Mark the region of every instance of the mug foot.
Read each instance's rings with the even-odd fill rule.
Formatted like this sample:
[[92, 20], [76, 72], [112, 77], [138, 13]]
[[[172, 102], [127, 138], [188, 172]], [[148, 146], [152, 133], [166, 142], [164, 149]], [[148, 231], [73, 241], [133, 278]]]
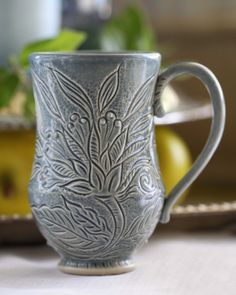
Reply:
[[115, 275], [129, 272], [134, 270], [135, 266], [132, 260], [127, 259], [127, 260], [118, 261], [90, 262], [83, 262], [76, 260], [74, 260], [63, 258], [60, 262], [58, 266], [59, 270], [65, 273], [77, 275], [99, 276], [100, 275]]

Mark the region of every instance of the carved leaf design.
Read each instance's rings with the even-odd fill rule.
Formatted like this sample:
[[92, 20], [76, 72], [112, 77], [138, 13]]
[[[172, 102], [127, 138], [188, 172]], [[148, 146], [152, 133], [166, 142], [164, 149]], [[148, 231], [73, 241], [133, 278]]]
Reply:
[[[59, 245], [61, 244], [70, 248], [73, 245], [81, 248], [82, 249], [89, 246], [98, 244], [98, 238], [96, 233], [92, 234], [86, 231], [83, 223], [79, 224], [80, 223], [74, 223], [75, 220], [71, 219], [70, 212], [63, 209], [59, 207], [51, 208], [43, 205], [39, 208], [32, 206], [33, 213], [37, 220], [42, 226], [43, 232], [47, 235], [47, 230], [51, 233], [49, 236], [49, 241], [52, 237], [51, 235], [55, 236]], [[106, 221], [101, 218], [101, 222], [99, 218], [98, 218], [102, 227], [106, 230], [108, 227]], [[82, 205], [77, 211], [81, 210]], [[68, 205], [68, 209], [69, 207], [72, 205]], [[109, 233], [109, 230], [106, 231]]]
[[130, 129], [130, 136], [135, 135], [137, 135], [143, 132], [147, 132], [150, 125], [152, 121], [151, 120], [148, 114], [144, 114], [141, 118], [137, 118], [131, 126]]
[[[71, 222], [69, 218], [66, 214], [62, 208], [57, 208], [59, 207], [54, 208], [50, 208], [44, 205], [38, 208], [33, 206], [33, 212], [36, 212], [40, 220], [50, 227], [51, 226], [55, 225], [54, 224], [59, 227], [61, 231], [65, 231], [68, 228], [73, 230], [74, 229], [74, 225]], [[64, 228], [64, 226], [65, 224], [67, 228]], [[61, 224], [63, 227], [60, 227]]]
[[36, 177], [38, 176], [41, 171], [41, 167], [40, 163], [36, 162], [34, 162], [33, 167], [31, 178], [31, 180]]
[[123, 154], [121, 155], [117, 161], [118, 162], [123, 162], [135, 156], [141, 152], [142, 151], [143, 151], [146, 145], [146, 138], [142, 139], [141, 139], [131, 142], [128, 147], [124, 150]]
[[37, 135], [36, 139], [35, 156], [34, 162], [33, 164], [33, 168], [31, 176], [31, 180], [36, 177], [38, 176], [41, 171], [41, 167], [40, 160], [38, 160], [43, 158], [43, 147], [39, 136]]
[[41, 158], [43, 155], [43, 147], [40, 139], [38, 135], [36, 138], [36, 148], [35, 146], [36, 156], [37, 158]]
[[39, 176], [40, 179], [40, 177], [44, 178], [40, 180], [42, 180], [42, 185], [44, 189], [48, 189], [49, 191], [58, 192], [58, 188], [62, 185], [61, 179], [58, 177], [56, 177], [51, 173], [47, 175], [43, 174], [42, 169], [41, 172]]
[[77, 178], [73, 180], [63, 184], [62, 188], [63, 188], [70, 191], [75, 194], [79, 195], [80, 196], [87, 196], [91, 194], [92, 190], [91, 185], [86, 179], [81, 178]]
[[124, 179], [120, 186], [120, 192], [123, 193], [132, 183], [138, 172], [141, 167], [137, 167], [139, 168], [133, 169], [126, 174]]
[[158, 206], [154, 205], [150, 206], [145, 210], [145, 211], [137, 226], [137, 230], [140, 232], [144, 232], [149, 230], [149, 231], [153, 229], [155, 226], [155, 221], [157, 221], [157, 218], [160, 212], [158, 209]]
[[75, 157], [83, 161], [85, 161], [88, 159], [86, 151], [82, 145], [76, 140], [76, 138], [72, 136], [72, 134], [65, 129], [64, 130], [64, 136], [65, 134], [64, 142], [67, 147], [74, 156]]
[[119, 134], [113, 142], [110, 147], [109, 152], [111, 159], [112, 163], [116, 163], [119, 158], [120, 158], [124, 151], [126, 145], [127, 133], [127, 129], [126, 129], [121, 133]]
[[74, 221], [81, 227], [82, 227], [88, 238], [92, 240], [97, 240], [98, 237], [103, 239], [107, 241], [111, 234], [111, 231], [105, 218], [97, 213], [95, 209], [90, 208], [82, 206], [81, 204], [77, 204], [67, 201], [66, 200], [66, 204], [69, 209]]
[[93, 127], [93, 128], [90, 135], [89, 142], [89, 147], [90, 159], [91, 159], [97, 163], [98, 163], [100, 159], [99, 156], [99, 149], [100, 151], [99, 142], [99, 137], [97, 131], [96, 132], [95, 127]]
[[102, 113], [112, 102], [115, 97], [118, 90], [119, 84], [119, 66], [115, 71], [108, 75], [104, 81], [102, 82], [98, 95], [98, 107], [100, 112]]
[[70, 78], [65, 75], [58, 70], [50, 68], [50, 69], [58, 84], [61, 90], [67, 98], [69, 100], [82, 109], [87, 116], [87, 117], [91, 118], [93, 117], [92, 113], [93, 107], [92, 109], [92, 104], [90, 98], [82, 86], [75, 82]]
[[143, 212], [142, 216], [140, 216], [136, 217], [130, 226], [125, 235], [125, 236], [130, 237], [132, 237], [138, 234], [142, 234], [144, 232], [151, 231], [154, 229], [155, 225], [155, 221], [157, 221], [157, 219], [160, 213], [159, 206], [157, 205], [153, 205], [146, 207], [146, 208]]
[[121, 177], [122, 167], [121, 165], [117, 165], [117, 166], [112, 168], [106, 177], [105, 182], [104, 191], [109, 192], [115, 192], [119, 186], [121, 181]]
[[[125, 116], [121, 119], [120, 114], [109, 108], [115, 104], [114, 100], [119, 90], [119, 67], [104, 79], [97, 95], [97, 113], [95, 112], [91, 99], [83, 87], [56, 69], [50, 69], [57, 91], [66, 98], [68, 108], [66, 112], [66, 120], [58, 122], [62, 115], [57, 111], [58, 105], [54, 103], [54, 97], [50, 100], [50, 91], [43, 80], [36, 90], [39, 94], [41, 99], [53, 116], [57, 116], [55, 122], [51, 124], [49, 130], [42, 130], [38, 137], [42, 138], [43, 145], [39, 146], [39, 157], [43, 157], [35, 165], [35, 172], [43, 187], [51, 189], [64, 199], [64, 206], [51, 208], [44, 206], [33, 208], [34, 214], [41, 225], [42, 230], [54, 246], [69, 254], [87, 257], [92, 253], [93, 257], [104, 255], [111, 249], [111, 253], [120, 253], [120, 248], [123, 244], [125, 249], [129, 249], [130, 238], [134, 242], [139, 241], [153, 229], [160, 213], [159, 201], [154, 205], [154, 198], [144, 199], [142, 203], [148, 205], [144, 211], [137, 216], [126, 217], [128, 207], [132, 202], [132, 198], [142, 197], [139, 191], [141, 180], [143, 185], [142, 189], [153, 187], [146, 174], [150, 174], [148, 168], [141, 174], [139, 169], [143, 169], [144, 161], [146, 166], [150, 166], [150, 151], [144, 152], [149, 142], [150, 127], [152, 123], [150, 101], [152, 97], [152, 85], [154, 76], [150, 77], [137, 91], [128, 106]], [[127, 127], [127, 118], [132, 120]], [[63, 197], [60, 193], [65, 193], [67, 197]], [[125, 203], [128, 197], [130, 202]], [[92, 206], [90, 202], [97, 204]], [[107, 252], [101, 253], [101, 249]]]
[[89, 135], [91, 131], [90, 130], [90, 124], [92, 123], [92, 119], [91, 122], [86, 118], [85, 119], [84, 117], [80, 119], [80, 123], [76, 125], [76, 126], [73, 133], [78, 139], [82, 146], [87, 147], [88, 143], [88, 141]]
[[139, 159], [130, 167], [129, 168], [122, 179], [122, 182], [119, 189], [120, 193], [123, 193], [131, 184], [135, 178], [138, 174], [139, 170], [142, 169], [143, 166], [148, 164], [150, 161], [150, 159], [148, 158], [142, 158], [140, 159]]
[[[62, 247], [62, 249], [66, 247], [68, 253], [71, 253], [72, 256], [77, 254], [77, 251], [74, 250], [79, 248], [78, 247], [82, 250], [88, 251], [88, 249], [91, 249], [94, 244], [94, 242], [93, 241], [85, 240], [84, 238], [78, 239], [78, 237], [74, 237], [74, 235], [68, 232], [65, 240], [63, 236], [62, 238], [61, 235], [57, 235], [57, 244]], [[50, 239], [50, 236], [47, 238]], [[80, 231], [79, 229], [78, 231]]]
[[[65, 152], [64, 147], [60, 144], [62, 143], [56, 142], [52, 142], [49, 148], [50, 150], [50, 155], [51, 153], [50, 157], [54, 159], [59, 159], [64, 158], [65, 154]], [[47, 155], [47, 154], [48, 153], [44, 154]]]
[[71, 159], [72, 164], [74, 168], [74, 169], [78, 175], [83, 176], [83, 177], [87, 176], [87, 169], [88, 169], [86, 164], [88, 163], [82, 161], [79, 159]]
[[68, 161], [63, 161], [59, 159], [53, 159], [55, 160], [51, 161], [51, 167], [54, 172], [58, 176], [64, 179], [65, 178], [71, 178], [76, 177], [76, 173], [73, 168], [74, 167], [70, 165]]
[[146, 80], [146, 82], [139, 88], [131, 102], [127, 110], [125, 117], [125, 119], [127, 119], [137, 112], [143, 109], [150, 101], [151, 97], [151, 93], [152, 89], [151, 85], [155, 77], [154, 75], [152, 76]]
[[100, 161], [103, 168], [104, 168], [105, 172], [108, 172], [110, 170], [111, 166], [111, 161], [109, 156], [108, 149], [106, 149], [103, 153], [101, 157], [101, 161]]
[[60, 111], [60, 109], [54, 96], [50, 89], [42, 79], [40, 79], [36, 72], [32, 71], [32, 75], [35, 88], [38, 93], [38, 97], [40, 97], [42, 102], [51, 115], [55, 117], [59, 120], [63, 120], [63, 117]]
[[95, 187], [97, 191], [100, 191], [104, 185], [104, 181], [105, 177], [103, 172], [100, 167], [96, 165], [93, 163], [91, 163], [90, 176], [90, 183]]

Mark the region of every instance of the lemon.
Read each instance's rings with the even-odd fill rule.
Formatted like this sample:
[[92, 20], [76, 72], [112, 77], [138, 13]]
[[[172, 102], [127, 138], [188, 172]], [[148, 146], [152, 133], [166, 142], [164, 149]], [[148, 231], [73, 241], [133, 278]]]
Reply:
[[[27, 188], [31, 173], [34, 152], [35, 134], [34, 130], [19, 130], [17, 131], [1, 131], [0, 136], [0, 215], [6, 215], [10, 216], [16, 214], [22, 216], [31, 212], [28, 200]], [[155, 127], [156, 140], [157, 144], [157, 151], [163, 180], [167, 194], [189, 169], [192, 163], [190, 153], [187, 146], [181, 137], [179, 136], [169, 128], [165, 127]], [[183, 199], [184, 195], [178, 202], [179, 204]]]
[[35, 134], [34, 130], [18, 130], [14, 131], [1, 131], [0, 136], [0, 214], [9, 216], [15, 214], [22, 216], [31, 212], [28, 200], [27, 188], [31, 173], [34, 150]]
[[[161, 127], [155, 126], [156, 143], [161, 173], [162, 177], [165, 187], [167, 195], [178, 182], [186, 173], [192, 165], [192, 161], [190, 152], [187, 145], [182, 138], [168, 127]], [[184, 193], [180, 198], [176, 204], [180, 204], [184, 199], [187, 193]]]

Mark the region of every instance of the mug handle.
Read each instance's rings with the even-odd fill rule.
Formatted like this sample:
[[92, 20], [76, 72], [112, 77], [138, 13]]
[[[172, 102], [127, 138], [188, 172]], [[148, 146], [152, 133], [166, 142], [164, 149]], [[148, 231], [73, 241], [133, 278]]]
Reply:
[[210, 133], [209, 134], [208, 139], [202, 151], [193, 164], [191, 168], [187, 173], [175, 186], [166, 198], [165, 198], [160, 220], [161, 223], [165, 223], [169, 222], [172, 207], [185, 190], [190, 186], [199, 175], [205, 167], [213, 155], [221, 139], [223, 133], [225, 121], [225, 109], [224, 96], [220, 85], [214, 74], [206, 67], [200, 64], [192, 62], [182, 62], [171, 66], [166, 69], [158, 76], [156, 85], [154, 103], [154, 115], [160, 117], [164, 116], [164, 111], [161, 105], [160, 97], [165, 86], [173, 79], [182, 74], [190, 74], [201, 80], [209, 92], [213, 109], [213, 116]]

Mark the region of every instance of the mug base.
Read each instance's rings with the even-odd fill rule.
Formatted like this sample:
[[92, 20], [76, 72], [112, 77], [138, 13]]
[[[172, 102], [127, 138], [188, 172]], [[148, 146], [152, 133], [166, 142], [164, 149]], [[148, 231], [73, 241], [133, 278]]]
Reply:
[[116, 275], [133, 271], [135, 268], [135, 266], [132, 260], [111, 261], [91, 262], [83, 262], [75, 260], [67, 259], [63, 258], [59, 263], [58, 267], [60, 271], [64, 272], [65, 273], [77, 275], [95, 276], [106, 275]]

